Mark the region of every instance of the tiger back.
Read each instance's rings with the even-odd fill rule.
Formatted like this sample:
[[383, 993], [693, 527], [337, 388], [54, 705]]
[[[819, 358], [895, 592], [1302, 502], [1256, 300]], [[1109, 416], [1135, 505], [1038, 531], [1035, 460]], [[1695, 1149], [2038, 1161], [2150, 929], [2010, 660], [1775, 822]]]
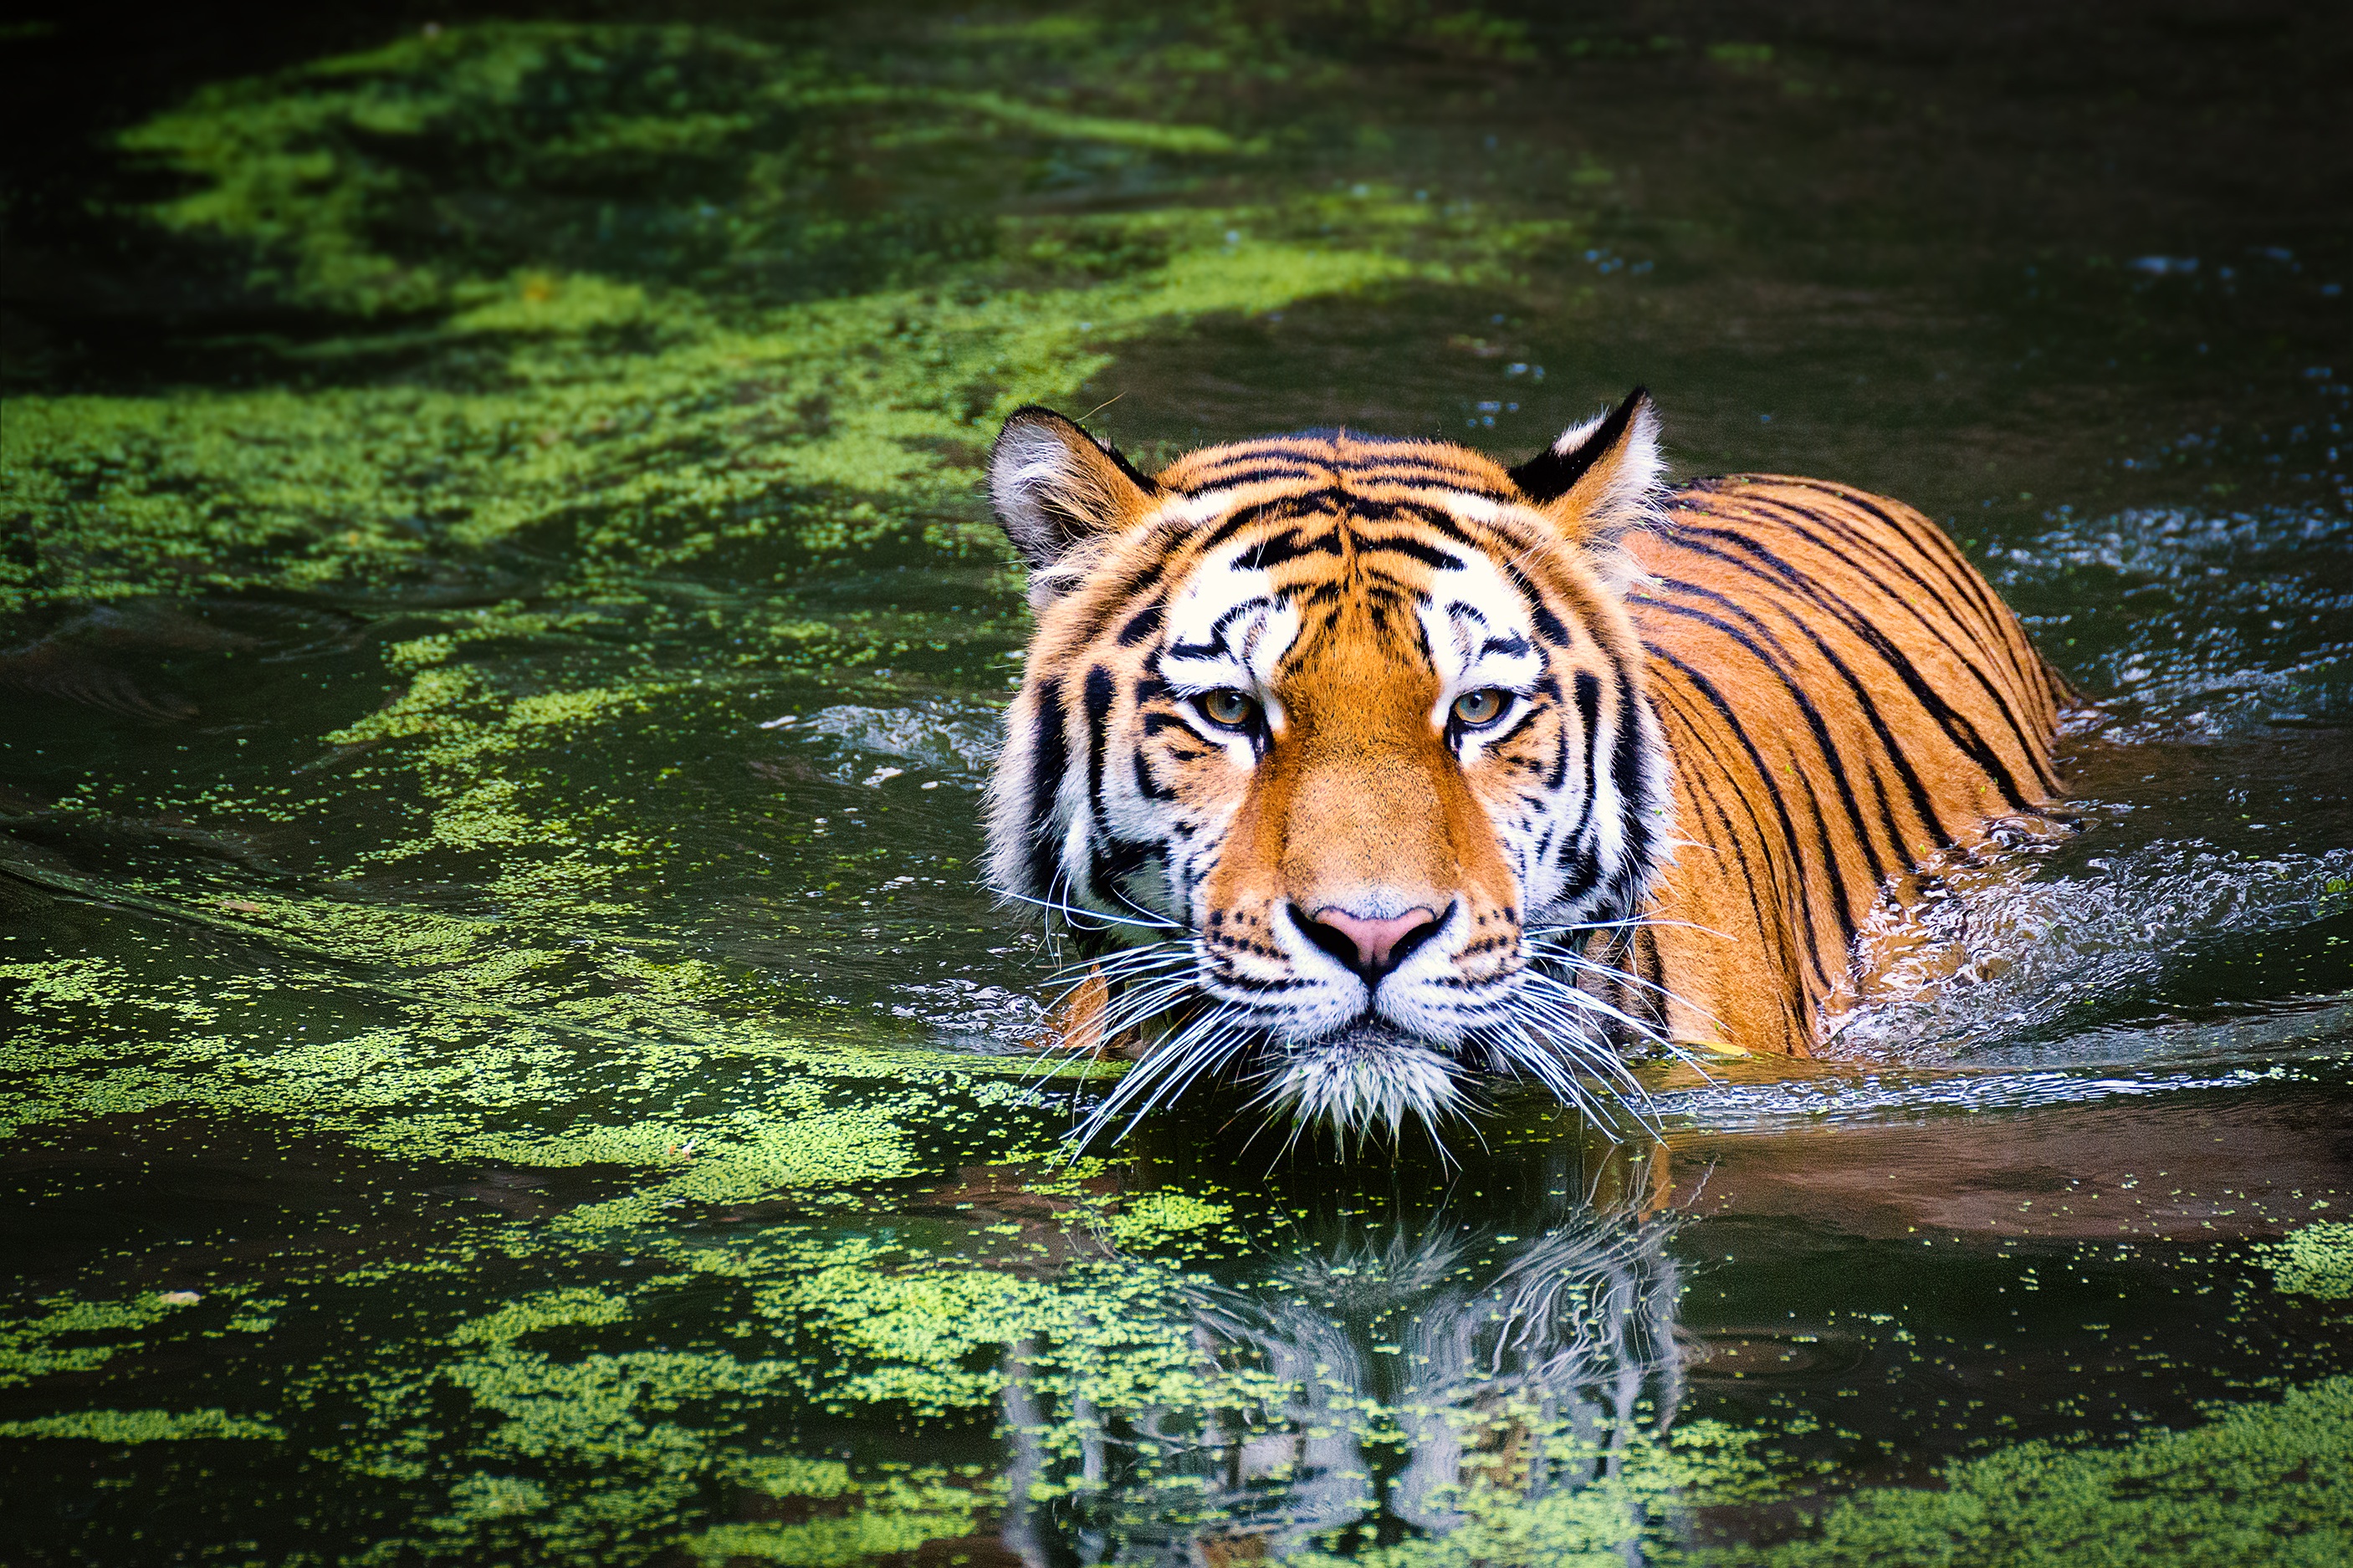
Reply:
[[1672, 994], [1670, 1035], [1755, 1051], [1810, 1054], [1830, 1013], [1854, 993], [1857, 935], [1891, 880], [1935, 856], [1973, 856], [1987, 849], [1989, 825], [2046, 808], [2060, 792], [2051, 755], [2067, 691], [1982, 577], [1932, 521], [1905, 504], [1818, 480], [1768, 475], [1703, 479], [1667, 494], [1658, 521], [1624, 542], [1643, 574], [1627, 602], [1647, 655], [1650, 696], [1672, 757], [1676, 816], [1684, 843], [1653, 889], [1653, 922], [1624, 942], [1631, 979], [1617, 994], [1630, 1008]]

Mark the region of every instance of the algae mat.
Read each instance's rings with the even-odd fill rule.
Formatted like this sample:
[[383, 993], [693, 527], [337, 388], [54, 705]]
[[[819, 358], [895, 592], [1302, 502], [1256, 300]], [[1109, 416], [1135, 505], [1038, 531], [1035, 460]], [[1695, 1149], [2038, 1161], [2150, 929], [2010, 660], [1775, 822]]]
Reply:
[[[2343, 163], [2331, 97], [2349, 41], [2327, 21], [1819, 16], [1772, 26], [1706, 5], [1607, 14], [1299, 5], [669, 14], [563, 21], [360, 12], [279, 29], [163, 12], [64, 14], [0, 30], [12, 82], [0, 498], [0, 1146], [11, 1189], [0, 1326], [0, 1458], [10, 1563], [1916, 1563], [2337, 1562], [2353, 1549], [2346, 1072], [2353, 1043], [2353, 818], [2340, 759], [2353, 698]], [[1906, 978], [1805, 1071], [1647, 1072], [1658, 1135], [1620, 1140], [1503, 1091], [1479, 1142], [1352, 1163], [1178, 1117], [1075, 1162], [1061, 1139], [1097, 1083], [1028, 1053], [1060, 956], [974, 887], [978, 792], [1027, 626], [1018, 580], [976, 491], [996, 423], [1032, 400], [1085, 413], [1147, 463], [1206, 439], [1335, 422], [1523, 453], [1638, 380], [1661, 396], [1679, 470], [1810, 469], [1904, 494], [1946, 522], [2098, 705], [2069, 762], [2090, 831], [2021, 869], [1948, 868], [1906, 943]]]

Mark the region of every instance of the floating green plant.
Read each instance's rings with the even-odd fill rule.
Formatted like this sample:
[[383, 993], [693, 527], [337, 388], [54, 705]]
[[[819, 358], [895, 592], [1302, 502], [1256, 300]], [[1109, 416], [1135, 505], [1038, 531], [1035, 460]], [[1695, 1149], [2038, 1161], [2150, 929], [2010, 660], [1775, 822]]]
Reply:
[[2353, 1222], [2320, 1222], [2297, 1228], [2280, 1242], [2263, 1249], [2272, 1267], [2275, 1284], [2281, 1290], [2332, 1301], [2353, 1299]]
[[1870, 1489], [1831, 1505], [1810, 1537], [1771, 1551], [1735, 1558], [1785, 1568], [1905, 1568], [1968, 1563], [1972, 1568], [2132, 1565], [2158, 1562], [2189, 1565], [2319, 1564], [2344, 1561], [2353, 1551], [2353, 1379], [2338, 1378], [2288, 1392], [2278, 1401], [2238, 1405], [2186, 1431], [2155, 1433], [2117, 1447], [2069, 1447], [2039, 1441], [1947, 1467], [1940, 1488]]
[[[1252, 314], [1409, 277], [1492, 277], [1562, 223], [1474, 224], [1399, 198], [1336, 200], [1323, 193], [1245, 209], [1169, 205], [1066, 218], [976, 218], [987, 243], [920, 244], [902, 263], [881, 264], [816, 217], [829, 199], [796, 163], [839, 115], [886, 112], [900, 138], [936, 119], [971, 155], [1020, 158], [1028, 138], [1104, 142], [1182, 159], [1235, 153], [1225, 132], [1023, 104], [998, 92], [832, 82], [808, 59], [711, 30], [499, 24], [463, 28], [205, 92], [126, 135], [126, 144], [180, 171], [195, 188], [153, 208], [155, 222], [251, 254], [256, 290], [353, 321], [345, 336], [280, 344], [283, 386], [132, 397], [15, 398], [6, 426], [0, 510], [34, 545], [0, 564], [0, 611], [154, 592], [159, 586], [317, 588], [384, 578], [509, 540], [563, 553], [582, 590], [727, 551], [834, 557], [910, 533], [954, 553], [1002, 548], [972, 521], [976, 453], [1013, 405], [1069, 396], [1124, 343], [1208, 314]], [[747, 265], [765, 277], [812, 244], [826, 251], [826, 288], [733, 288]]]

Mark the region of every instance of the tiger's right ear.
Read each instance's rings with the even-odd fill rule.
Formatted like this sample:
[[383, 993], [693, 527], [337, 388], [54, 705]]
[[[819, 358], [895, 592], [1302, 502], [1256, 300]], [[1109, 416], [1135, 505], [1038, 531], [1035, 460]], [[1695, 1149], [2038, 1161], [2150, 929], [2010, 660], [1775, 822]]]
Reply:
[[1657, 410], [1646, 389], [1637, 386], [1617, 408], [1568, 429], [1546, 451], [1509, 470], [1512, 478], [1534, 506], [1549, 515], [1573, 540], [1605, 549], [1655, 518], [1664, 465], [1660, 454]]
[[1135, 470], [1116, 450], [1098, 442], [1075, 423], [1046, 408], [1031, 405], [1012, 414], [992, 448], [988, 468], [990, 497], [997, 516], [1007, 535], [1032, 569], [1033, 600], [1042, 589], [1052, 597], [1054, 571], [1078, 544], [1120, 531], [1140, 519], [1161, 491], [1156, 482]]

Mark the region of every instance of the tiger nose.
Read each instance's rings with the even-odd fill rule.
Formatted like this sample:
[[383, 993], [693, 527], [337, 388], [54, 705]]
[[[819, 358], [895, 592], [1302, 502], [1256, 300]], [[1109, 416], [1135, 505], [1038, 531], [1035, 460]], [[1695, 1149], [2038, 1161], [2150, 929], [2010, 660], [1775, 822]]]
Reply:
[[1440, 929], [1440, 916], [1427, 907], [1417, 907], [1391, 918], [1367, 918], [1331, 905], [1308, 915], [1293, 905], [1291, 911], [1303, 934], [1361, 978], [1368, 987], [1376, 985]]

